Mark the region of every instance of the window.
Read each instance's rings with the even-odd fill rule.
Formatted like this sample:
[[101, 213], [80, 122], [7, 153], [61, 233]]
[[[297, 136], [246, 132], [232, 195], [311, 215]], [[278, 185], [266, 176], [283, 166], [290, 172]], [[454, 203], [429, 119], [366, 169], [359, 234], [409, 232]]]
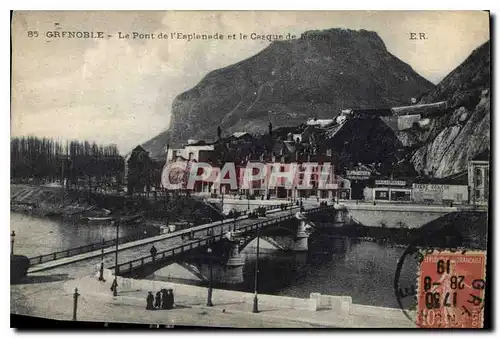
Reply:
[[411, 193], [408, 191], [391, 191], [391, 200], [400, 201], [407, 201], [411, 200]]
[[388, 200], [388, 191], [383, 191], [375, 190], [375, 199], [380, 200]]
[[475, 171], [475, 179], [476, 183], [474, 183], [478, 186], [482, 185], [482, 172], [480, 168], [476, 168]]
[[477, 198], [481, 198], [481, 191], [480, 189], [476, 189], [475, 192], [475, 197]]

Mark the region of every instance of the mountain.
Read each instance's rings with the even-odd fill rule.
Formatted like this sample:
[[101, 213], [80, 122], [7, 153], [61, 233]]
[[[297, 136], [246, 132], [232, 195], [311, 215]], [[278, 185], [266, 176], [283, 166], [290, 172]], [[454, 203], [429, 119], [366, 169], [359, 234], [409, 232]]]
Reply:
[[322, 31], [310, 31], [303, 34], [309, 38], [274, 42], [257, 54], [236, 64], [210, 72], [193, 88], [177, 96], [173, 102], [171, 125], [169, 129], [143, 144], [153, 158], [162, 158], [167, 143], [172, 147], [182, 146], [189, 139], [215, 140], [217, 133], [217, 127], [221, 126], [224, 136], [241, 131], [253, 133], [264, 133], [270, 121], [276, 127], [299, 125], [310, 117], [329, 118], [337, 116], [341, 109], [352, 108], [385, 107], [410, 103], [411, 97], [419, 97], [422, 93], [432, 91], [435, 86], [413, 71], [411, 67], [388, 52], [382, 39], [374, 32], [363, 30], [330, 29]]
[[414, 130], [411, 136], [419, 145], [413, 155], [411, 161], [417, 171], [432, 172], [435, 177], [445, 177], [467, 169], [467, 162], [475, 156], [490, 148], [490, 87], [491, 83], [490, 66], [490, 42], [488, 41], [473, 51], [467, 59], [438, 84], [437, 88], [421, 98], [421, 103], [427, 103], [447, 100], [448, 108], [444, 115], [429, 119], [424, 127], [418, 130]]

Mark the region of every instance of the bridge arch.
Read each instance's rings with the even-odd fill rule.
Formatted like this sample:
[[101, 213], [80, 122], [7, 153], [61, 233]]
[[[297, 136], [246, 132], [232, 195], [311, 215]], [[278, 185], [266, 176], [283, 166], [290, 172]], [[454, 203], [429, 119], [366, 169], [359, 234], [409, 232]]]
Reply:
[[[284, 249], [282, 245], [273, 240], [274, 237], [283, 236], [287, 236], [292, 238], [296, 238], [296, 229], [290, 227], [286, 227], [279, 225], [275, 225], [270, 227], [263, 229], [259, 231], [259, 237], [263, 240], [274, 246], [278, 249]], [[253, 231], [240, 239], [239, 244], [239, 252], [241, 252], [248, 247], [249, 244], [254, 241], [257, 237], [257, 231]]]

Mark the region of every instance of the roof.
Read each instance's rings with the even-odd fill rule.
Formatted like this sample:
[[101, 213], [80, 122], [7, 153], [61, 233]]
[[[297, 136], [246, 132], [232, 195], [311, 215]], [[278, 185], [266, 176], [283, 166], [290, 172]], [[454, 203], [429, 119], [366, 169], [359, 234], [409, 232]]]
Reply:
[[331, 127], [326, 130], [326, 137], [327, 139], [332, 138], [340, 131], [345, 124], [346, 123], [342, 123]]
[[198, 141], [191, 143], [184, 144], [183, 147], [184, 148], [190, 146], [188, 147], [195, 146], [206, 146], [215, 144], [215, 142], [211, 142], [203, 140], [198, 140]]
[[440, 178], [420, 179], [415, 181], [415, 183], [424, 184], [434, 184], [457, 185], [468, 185], [468, 172], [469, 171], [466, 170], [462, 171], [446, 177]]
[[398, 116], [405, 115], [412, 115], [416, 114], [433, 112], [438, 111], [442, 111], [447, 109], [447, 101], [442, 101], [433, 103], [425, 104], [418, 104], [410, 106], [406, 106], [394, 107], [390, 109], [394, 114]]
[[131, 158], [132, 154], [138, 153], [139, 152], [143, 152], [148, 154], [149, 156], [149, 152], [145, 150], [142, 146], [138, 145], [124, 157], [124, 161], [127, 162]]
[[251, 135], [247, 132], [236, 132], [231, 135], [235, 137], [235, 138], [239, 138], [245, 135]]
[[482, 152], [478, 154], [474, 157], [471, 159], [474, 161], [489, 161], [490, 157], [490, 151], [491, 150], [487, 149]]
[[132, 152], [144, 152], [149, 153], [140, 145], [139, 145], [133, 149]]
[[357, 116], [361, 115], [374, 116], [389, 116], [393, 115], [393, 114], [390, 108], [353, 108], [355, 109], [351, 109], [353, 115]]
[[309, 125], [326, 127], [327, 126], [334, 123], [336, 121], [333, 119], [321, 119], [311, 118], [307, 120], [306, 124]]

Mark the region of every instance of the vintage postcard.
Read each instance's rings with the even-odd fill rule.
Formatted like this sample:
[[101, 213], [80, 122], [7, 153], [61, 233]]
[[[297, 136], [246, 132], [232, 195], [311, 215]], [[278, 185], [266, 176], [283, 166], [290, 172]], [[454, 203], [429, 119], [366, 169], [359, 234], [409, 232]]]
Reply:
[[11, 17], [11, 48], [10, 279], [12, 327], [40, 324], [56, 327], [139, 325], [156, 327], [305, 328], [485, 328], [489, 325], [488, 245], [491, 162], [490, 111], [491, 93], [490, 12], [480, 11], [13, 11]]

